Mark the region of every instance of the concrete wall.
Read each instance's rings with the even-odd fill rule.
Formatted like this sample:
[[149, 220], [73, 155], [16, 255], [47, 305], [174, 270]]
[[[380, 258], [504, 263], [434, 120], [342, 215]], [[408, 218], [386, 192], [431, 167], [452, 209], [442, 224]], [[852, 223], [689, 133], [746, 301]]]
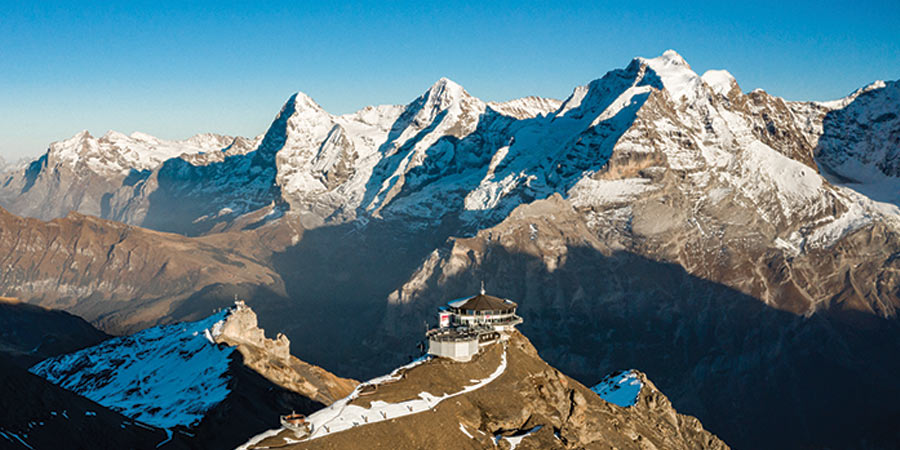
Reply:
[[449, 358], [460, 361], [469, 361], [478, 351], [479, 347], [476, 339], [465, 341], [441, 341], [429, 339], [429, 346], [428, 353], [432, 355]]

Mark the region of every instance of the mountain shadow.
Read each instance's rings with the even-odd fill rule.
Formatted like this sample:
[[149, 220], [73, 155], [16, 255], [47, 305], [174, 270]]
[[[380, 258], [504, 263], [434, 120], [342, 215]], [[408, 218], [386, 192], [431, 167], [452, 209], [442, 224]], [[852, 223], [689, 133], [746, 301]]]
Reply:
[[[379, 220], [359, 229], [353, 223], [307, 230], [297, 245], [273, 256], [272, 262], [277, 272], [282, 276], [289, 299], [285, 302], [273, 297], [254, 299], [248, 302], [258, 314], [261, 328], [282, 330], [291, 340], [293, 354], [302, 360], [312, 362], [342, 376], [365, 379], [395, 367], [394, 361], [377, 361], [374, 366], [367, 348], [373, 345], [369, 340], [385, 314], [385, 297], [404, 282], [427, 255], [444, 241], [454, 227], [448, 219], [440, 229], [414, 234], [403, 228]], [[397, 341], [398, 347], [409, 346], [410, 342]], [[418, 330], [423, 332], [424, 322], [420, 321]]]
[[51, 448], [84, 449], [122, 448], [137, 449], [187, 449], [186, 436], [180, 433], [169, 434], [164, 430], [139, 423], [83, 397], [55, 385], [29, 372], [0, 353], [0, 449], [47, 449]]
[[7, 299], [0, 298], [0, 355], [4, 355], [21, 367], [26, 368], [46, 358], [74, 351], [97, 344], [110, 336], [98, 330], [81, 318], [60, 310], [52, 310]]
[[645, 371], [672, 400], [678, 410], [698, 417], [706, 426], [736, 448], [802, 448], [851, 447], [890, 448], [900, 441], [900, 433], [894, 425], [900, 417], [900, 405], [892, 401], [872, 403], [872, 398], [900, 398], [900, 388], [890, 379], [900, 368], [900, 322], [884, 319], [866, 329], [851, 328], [845, 320], [831, 320], [826, 313], [804, 318], [769, 307], [759, 300], [731, 288], [689, 275], [681, 266], [659, 262], [622, 251], [606, 256], [591, 248], [569, 247], [565, 262], [552, 272], [536, 257], [494, 246], [485, 249], [483, 263], [448, 279], [440, 286], [433, 279], [413, 303], [391, 308], [388, 324], [410, 323], [421, 317], [428, 317], [441, 302], [473, 292], [479, 280], [485, 280], [488, 291], [518, 301], [525, 323], [520, 327], [550, 363], [590, 386], [604, 375], [617, 369], [636, 368]]
[[229, 364], [229, 371], [232, 375], [229, 385], [230, 394], [220, 403], [210, 410], [196, 427], [190, 430], [191, 437], [189, 444], [195, 448], [234, 448], [244, 443], [248, 438], [278, 426], [279, 415], [293, 411], [307, 415], [325, 406], [297, 393], [278, 386], [245, 365], [241, 353], [234, 351]]

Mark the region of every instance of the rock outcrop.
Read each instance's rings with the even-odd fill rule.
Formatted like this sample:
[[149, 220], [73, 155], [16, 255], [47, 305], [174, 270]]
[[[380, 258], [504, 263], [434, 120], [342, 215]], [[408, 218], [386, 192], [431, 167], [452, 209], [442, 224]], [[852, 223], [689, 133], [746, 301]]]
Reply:
[[301, 394], [326, 406], [351, 393], [358, 383], [354, 380], [341, 378], [319, 367], [306, 363], [291, 355], [290, 350], [290, 342], [284, 334], [278, 333], [275, 339], [266, 339], [264, 330], [259, 328], [256, 313], [242, 302], [238, 302], [236, 306], [226, 319], [215, 337], [216, 341], [235, 347], [243, 356], [243, 363], [270, 381], [284, 388]]

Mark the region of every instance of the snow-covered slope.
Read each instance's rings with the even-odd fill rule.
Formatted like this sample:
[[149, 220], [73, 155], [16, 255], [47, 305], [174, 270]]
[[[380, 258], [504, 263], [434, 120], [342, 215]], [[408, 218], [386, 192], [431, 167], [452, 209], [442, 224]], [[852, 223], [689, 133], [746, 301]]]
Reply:
[[62, 448], [73, 449], [186, 449], [191, 447], [186, 444], [183, 434], [159, 429], [121, 415], [83, 397], [54, 385], [18, 366], [9, 362], [0, 353], [0, 448], [21, 450], [56, 449]]
[[643, 385], [638, 376], [633, 370], [629, 370], [610, 374], [590, 389], [608, 402], [624, 407], [634, 406], [642, 389]]
[[229, 393], [229, 357], [234, 350], [230, 347], [221, 348], [212, 341], [227, 317], [227, 311], [222, 311], [203, 320], [150, 328], [130, 336], [115, 338], [81, 351], [45, 360], [31, 368], [31, 372], [124, 415], [161, 428], [196, 425], [212, 407], [224, 400]]
[[76, 352], [47, 359], [33, 366], [29, 371], [52, 383], [94, 401], [135, 421], [183, 434], [204, 448], [230, 448], [269, 427], [279, 414], [293, 410], [307, 415], [348, 394], [356, 385], [356, 381], [339, 378], [318, 367], [305, 363], [290, 355], [290, 342], [281, 334], [275, 339], [267, 339], [263, 330], [258, 328], [255, 313], [239, 300], [233, 307], [221, 310], [202, 320], [152, 327], [131, 335], [109, 339], [97, 345]]
[[550, 114], [558, 110], [562, 103], [560, 100], [534, 96], [530, 96], [503, 102], [487, 102], [488, 107], [502, 114], [520, 119], [527, 119]]
[[816, 152], [817, 160], [833, 183], [846, 185], [874, 199], [900, 205], [900, 81], [883, 82], [879, 81], [859, 90], [848, 97], [834, 103], [835, 108], [828, 112], [822, 121], [822, 134], [818, 141]]

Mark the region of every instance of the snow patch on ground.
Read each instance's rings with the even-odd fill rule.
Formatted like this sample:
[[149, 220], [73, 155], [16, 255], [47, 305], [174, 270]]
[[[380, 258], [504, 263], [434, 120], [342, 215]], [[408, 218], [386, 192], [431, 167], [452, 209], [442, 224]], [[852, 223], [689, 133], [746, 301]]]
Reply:
[[607, 205], [626, 202], [640, 195], [655, 189], [650, 180], [641, 178], [633, 178], [613, 180], [596, 180], [590, 177], [584, 177], [578, 181], [568, 193], [569, 198], [574, 207]]
[[636, 373], [632, 369], [607, 376], [591, 389], [606, 401], [622, 407], [628, 407], [633, 406], [636, 402], [643, 385]]
[[[418, 398], [397, 403], [389, 403], [381, 401], [373, 401], [368, 408], [348, 404], [359, 396], [359, 392], [363, 387], [396, 381], [401, 378], [401, 372], [428, 361], [430, 357], [423, 357], [407, 365], [396, 369], [389, 374], [361, 383], [350, 395], [307, 417], [307, 421], [313, 430], [307, 440], [311, 440], [356, 427], [415, 414], [431, 410], [444, 400], [468, 393], [481, 388], [492, 382], [505, 372], [507, 365], [507, 354], [505, 348], [500, 363], [494, 372], [457, 392], [437, 397], [427, 392], [420, 392]], [[247, 449], [266, 438], [276, 435], [285, 428], [281, 428], [268, 431], [253, 438], [238, 449]]]
[[518, 435], [510, 436], [500, 436], [502, 435], [495, 436], [495, 444], [499, 444], [499, 441], [503, 440], [507, 441], [510, 445], [510, 450], [514, 450], [522, 441], [526, 437], [542, 428], [542, 424], [528, 430], [524, 433]]

